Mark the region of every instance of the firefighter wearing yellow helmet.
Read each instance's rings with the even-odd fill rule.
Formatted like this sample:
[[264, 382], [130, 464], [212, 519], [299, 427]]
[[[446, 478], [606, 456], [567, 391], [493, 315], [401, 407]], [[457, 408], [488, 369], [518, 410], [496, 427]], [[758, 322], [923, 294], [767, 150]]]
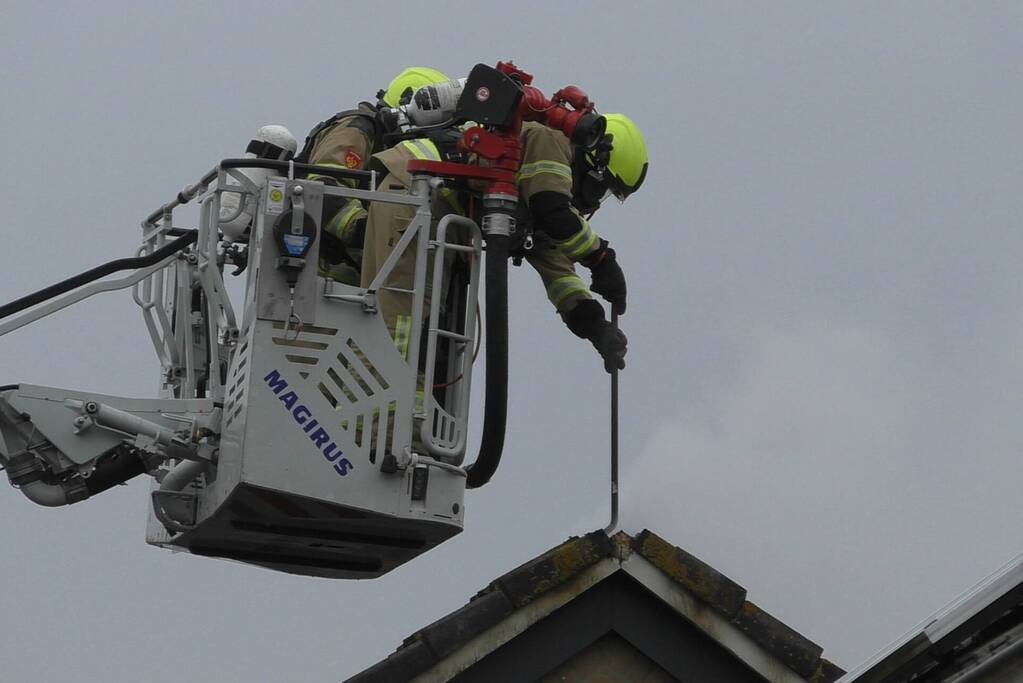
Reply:
[[[408, 162], [414, 160], [447, 161], [464, 161], [464, 156], [457, 150], [458, 128], [445, 131], [436, 131], [429, 137], [403, 140], [395, 145], [374, 155], [375, 166], [388, 172], [379, 183], [380, 191], [399, 194], [406, 194], [411, 186], [411, 175], [407, 168]], [[415, 206], [394, 203], [374, 202], [370, 207], [367, 220], [360, 286], [367, 289], [382, 268], [416, 212]], [[406, 357], [411, 334], [414, 278], [416, 267], [416, 250], [408, 249], [393, 266], [387, 279], [377, 294], [377, 306], [401, 356]], [[464, 205], [462, 193], [442, 187], [432, 198], [431, 210], [433, 230], [441, 218], [450, 213], [462, 214]], [[427, 276], [424, 298], [427, 310], [432, 296], [432, 276]], [[446, 280], [439, 295], [442, 301], [446, 299]], [[447, 252], [448, 266], [453, 258], [453, 252]], [[432, 272], [432, 258], [428, 266], [428, 272]]]
[[425, 86], [443, 83], [449, 81], [448, 77], [440, 71], [428, 67], [416, 66], [406, 68], [391, 81], [385, 90], [378, 93], [379, 98], [387, 107], [394, 108], [407, 102], [416, 91]]
[[[607, 132], [595, 149], [585, 150], [575, 146], [561, 133], [540, 124], [527, 122], [523, 126], [523, 157], [518, 179], [521, 200], [518, 215], [519, 243], [512, 246], [512, 257], [528, 261], [540, 275], [548, 297], [571, 332], [592, 343], [602, 357], [607, 371], [623, 367], [627, 343], [626, 336], [606, 319], [603, 307], [593, 300], [592, 292], [610, 302], [615, 313], [622, 314], [626, 311], [626, 281], [615, 252], [590, 226], [589, 219], [607, 196], [612, 195], [623, 201], [640, 187], [645, 178], [648, 163], [647, 148], [639, 128], [624, 114], [607, 114]], [[576, 262], [592, 271], [589, 287], [575, 271]]]
[[[296, 157], [296, 162], [353, 170], [365, 169], [372, 155], [385, 149], [384, 134], [377, 112], [381, 106], [394, 108], [409, 88], [413, 92], [422, 86], [445, 82], [449, 80], [442, 72], [428, 67], [415, 66], [406, 68], [393, 79], [386, 88], [378, 93], [379, 103], [361, 102], [356, 109], [341, 112], [314, 127], [307, 137], [304, 147]], [[323, 212], [323, 240], [321, 244], [320, 274], [350, 285], [359, 285], [367, 211], [360, 201], [326, 197]], [[334, 179], [315, 175], [310, 178], [336, 184]]]
[[[606, 371], [624, 367], [627, 339], [605, 316], [603, 307], [592, 298], [595, 292], [611, 303], [616, 314], [626, 312], [626, 282], [614, 250], [592, 230], [588, 220], [604, 198], [612, 194], [623, 201], [643, 184], [648, 163], [646, 146], [638, 127], [622, 114], [607, 115], [607, 133], [593, 151], [575, 147], [564, 134], [533, 121], [522, 124], [523, 159], [517, 181], [520, 192], [516, 237], [511, 254], [517, 263], [524, 259], [539, 273], [550, 301], [573, 334], [590, 341], [602, 356]], [[376, 203], [370, 208], [362, 273], [362, 287], [368, 286], [387, 259], [413, 214], [409, 206]], [[378, 300], [386, 324], [400, 351], [405, 352], [410, 330], [412, 300], [408, 294], [415, 265], [413, 252], [406, 252], [395, 267]], [[408, 140], [375, 156], [392, 172], [382, 183], [382, 188], [408, 188], [407, 162], [411, 159], [445, 160], [445, 153], [429, 139]], [[434, 210], [434, 219], [449, 211], [461, 211], [461, 203], [442, 193]], [[591, 285], [587, 285], [575, 270], [575, 262], [591, 270]]]
[[610, 137], [612, 146], [606, 169], [608, 176], [608, 188], [619, 200], [623, 201], [640, 187], [645, 178], [648, 166], [648, 154], [645, 141], [638, 127], [625, 114], [606, 114], [605, 118], [606, 122], [606, 135]]

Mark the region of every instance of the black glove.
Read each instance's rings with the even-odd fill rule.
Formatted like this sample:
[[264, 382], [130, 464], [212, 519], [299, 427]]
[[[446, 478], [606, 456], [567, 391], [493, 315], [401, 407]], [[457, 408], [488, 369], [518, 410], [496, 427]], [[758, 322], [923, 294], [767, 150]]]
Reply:
[[325, 231], [321, 231], [320, 252], [320, 257], [327, 261], [330, 265], [335, 265], [346, 262], [349, 257], [342, 242], [336, 237], [330, 233]]
[[591, 342], [603, 358], [605, 370], [609, 373], [625, 367], [624, 357], [627, 351], [627, 339], [624, 333], [605, 319], [603, 307], [596, 300], [588, 299], [579, 302], [574, 308], [562, 315], [564, 322], [574, 334]]
[[592, 274], [591, 291], [600, 295], [612, 305], [612, 310], [622, 316], [626, 310], [626, 285], [624, 273], [617, 262], [615, 250], [609, 247], [607, 240], [601, 240], [599, 249], [581, 262], [586, 267], [590, 269]]
[[597, 332], [590, 340], [603, 359], [605, 370], [609, 373], [613, 373], [615, 369], [624, 369], [625, 365], [624, 357], [627, 351], [627, 339], [623, 332], [609, 322], [603, 321]]

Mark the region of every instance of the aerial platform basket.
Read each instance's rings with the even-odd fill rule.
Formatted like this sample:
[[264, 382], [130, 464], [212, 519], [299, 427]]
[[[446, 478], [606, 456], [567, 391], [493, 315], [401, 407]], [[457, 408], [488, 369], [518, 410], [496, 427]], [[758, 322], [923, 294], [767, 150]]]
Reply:
[[[242, 561], [292, 573], [343, 578], [379, 576], [462, 531], [468, 413], [482, 237], [474, 221], [453, 215], [433, 221], [431, 200], [443, 181], [415, 174], [409, 193], [378, 192], [373, 174], [265, 160], [227, 160], [146, 219], [137, 257], [110, 263], [1, 308], [0, 336], [98, 292], [131, 287], [161, 363], [159, 399], [132, 399], [28, 385], [7, 385], [0, 390], [0, 459], [13, 485], [44, 506], [75, 503], [145, 471], [154, 477], [146, 541], [161, 547]], [[324, 200], [402, 203], [415, 208], [415, 217], [384, 267], [367, 288], [352, 287], [318, 275], [318, 252]], [[410, 249], [416, 253], [408, 358], [401, 357], [383, 322], [376, 301], [400, 255]], [[253, 215], [247, 242], [227, 242], [219, 231], [221, 195], [229, 192], [243, 195], [239, 208]], [[224, 266], [247, 270], [244, 300], [238, 318], [223, 281]], [[197, 196], [201, 205], [198, 230], [183, 230], [173, 225], [173, 209]], [[257, 187], [243, 171], [256, 165], [279, 172]], [[310, 172], [356, 182], [357, 189], [302, 178]], [[436, 292], [449, 282], [450, 297], [425, 299], [428, 277]], [[118, 280], [97, 279], [126, 268], [132, 272]]]

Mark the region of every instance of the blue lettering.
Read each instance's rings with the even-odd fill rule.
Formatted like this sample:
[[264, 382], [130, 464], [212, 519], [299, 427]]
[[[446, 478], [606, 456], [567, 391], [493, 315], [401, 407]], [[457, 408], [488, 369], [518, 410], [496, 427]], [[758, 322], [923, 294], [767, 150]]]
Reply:
[[334, 442], [331, 442], [328, 446], [324, 448], [323, 453], [324, 457], [329, 461], [332, 462], [342, 455], [341, 451], [339, 450]]
[[318, 449], [324, 447], [322, 446], [330, 441], [330, 437], [324, 429], [319, 428], [310, 435], [310, 439], [314, 442]]
[[277, 370], [272, 370], [264, 379], [275, 394], [279, 394], [284, 389], [288, 386], [287, 381], [281, 378]]
[[334, 463], [333, 469], [339, 476], [345, 476], [354, 469], [354, 465], [347, 459], [342, 457], [343, 453], [326, 430], [322, 427], [318, 427], [319, 423], [312, 415], [311, 411], [305, 404], [299, 404], [299, 395], [291, 389], [282, 395], [281, 392], [288, 388], [289, 384], [280, 374], [277, 370], [273, 370], [263, 378], [268, 386], [289, 411], [296, 422], [301, 426], [304, 433], [308, 434], [310, 439], [328, 462]]

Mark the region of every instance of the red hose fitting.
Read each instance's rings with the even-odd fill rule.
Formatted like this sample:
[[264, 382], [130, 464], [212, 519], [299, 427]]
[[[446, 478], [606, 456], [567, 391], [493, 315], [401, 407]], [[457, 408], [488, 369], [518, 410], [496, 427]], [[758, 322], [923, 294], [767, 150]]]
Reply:
[[594, 113], [594, 105], [583, 90], [575, 86], [568, 86], [558, 91], [550, 100], [539, 90], [531, 86], [524, 86], [520, 108], [523, 120], [537, 121], [553, 129], [560, 131], [576, 144], [588, 148], [596, 144], [604, 134], [605, 120]]
[[499, 62], [496, 66], [496, 70], [512, 78], [524, 86], [528, 86], [532, 83], [533, 75], [523, 71], [517, 67], [511, 62]]
[[576, 86], [567, 86], [555, 93], [551, 99], [555, 104], [566, 103], [578, 111], [592, 112], [594, 108], [594, 104], [589, 99], [586, 93]]

